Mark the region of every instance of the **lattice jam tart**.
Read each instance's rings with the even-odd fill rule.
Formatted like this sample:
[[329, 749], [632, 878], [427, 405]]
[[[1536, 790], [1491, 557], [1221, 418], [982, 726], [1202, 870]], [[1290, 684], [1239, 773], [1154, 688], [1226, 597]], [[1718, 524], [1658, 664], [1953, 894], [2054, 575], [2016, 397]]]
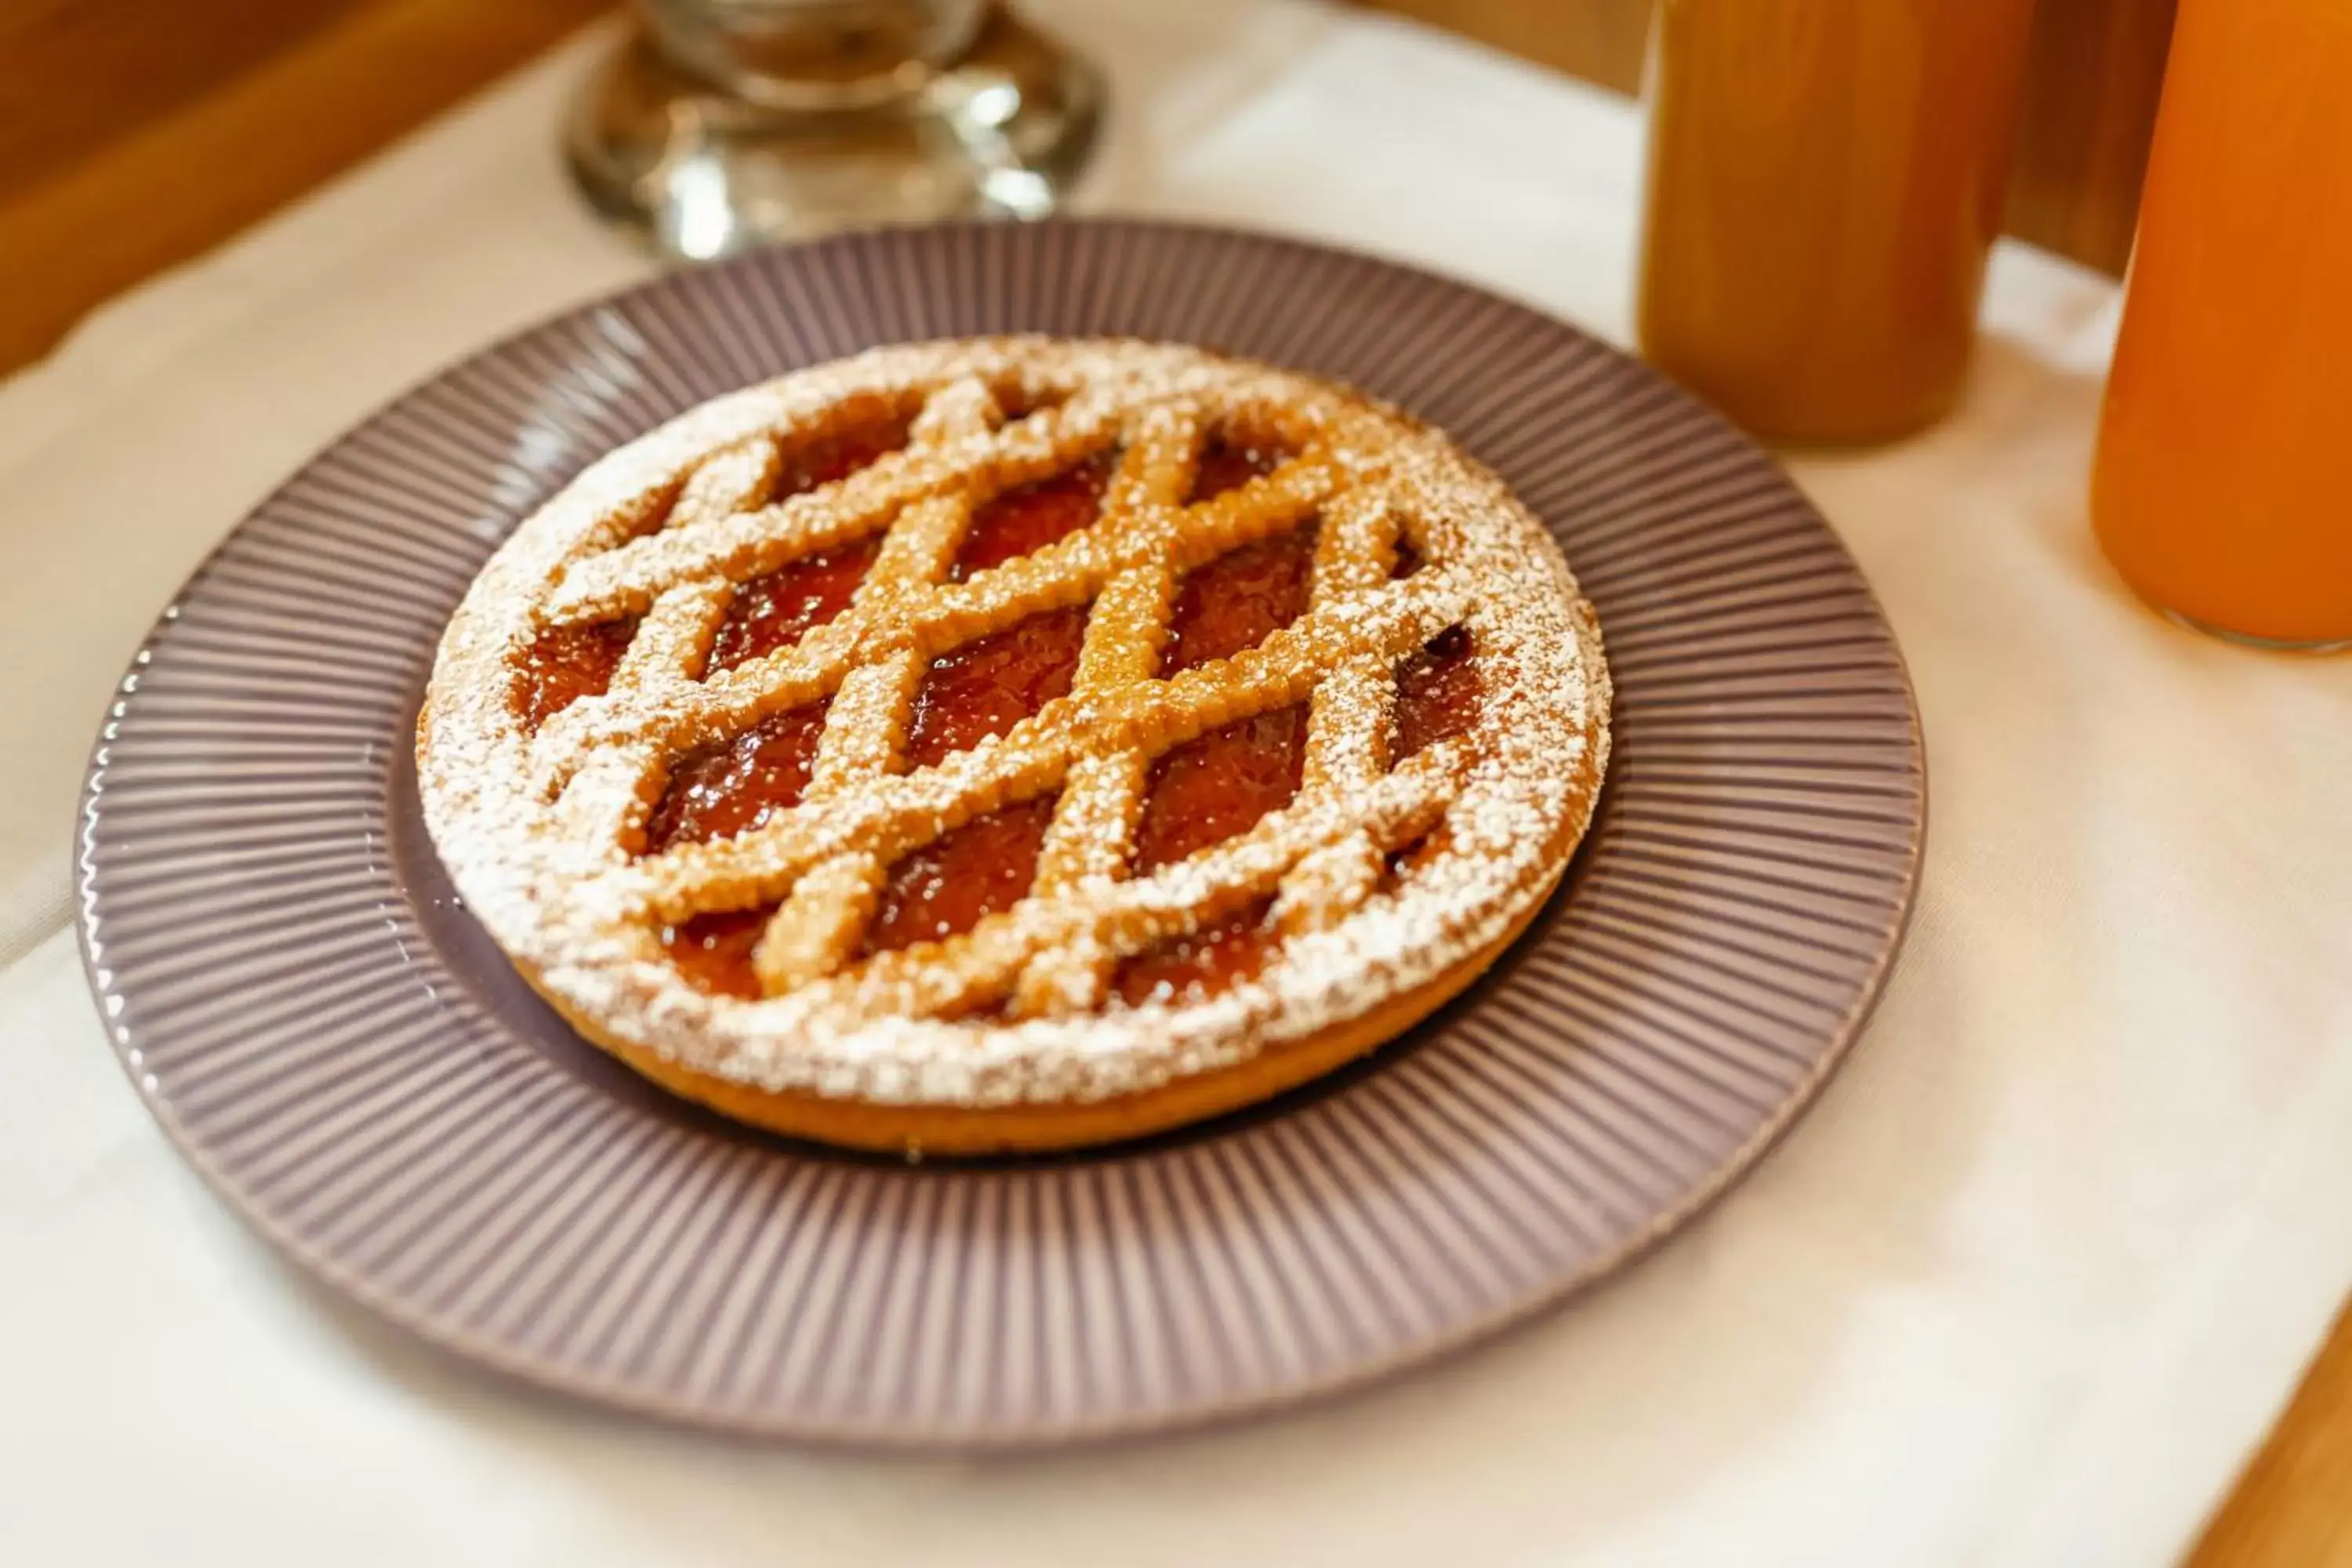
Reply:
[[1194, 350], [1136, 342], [1008, 339], [887, 348], [714, 400], [602, 459], [522, 525], [476, 580], [444, 636], [417, 742], [426, 822], [467, 905], [525, 975], [582, 1033], [660, 1084], [746, 1122], [844, 1145], [940, 1152], [1031, 1150], [1116, 1141], [1272, 1096], [1394, 1037], [1475, 979], [1538, 910], [1587, 826], [1608, 752], [1609, 684], [1595, 619], [1549, 535], [1499, 482], [1429, 428], [1339, 386]]

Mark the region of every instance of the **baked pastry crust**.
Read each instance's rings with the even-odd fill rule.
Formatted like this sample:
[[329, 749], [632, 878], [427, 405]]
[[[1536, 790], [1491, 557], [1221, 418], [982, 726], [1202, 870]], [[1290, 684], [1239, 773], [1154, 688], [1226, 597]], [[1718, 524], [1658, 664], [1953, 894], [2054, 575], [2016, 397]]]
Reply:
[[[533, 985], [586, 1037], [667, 1089], [750, 1123], [844, 1146], [943, 1152], [1024, 1152], [1129, 1139], [1251, 1103], [1325, 1072], [1403, 1030], [1476, 978], [1539, 910], [1589, 823], [1608, 757], [1609, 685], [1597, 620], [1545, 529], [1438, 432], [1337, 384], [1185, 347], [1010, 337], [884, 348], [714, 400], [609, 455], [525, 521], [479, 574], [444, 634], [417, 738], [425, 823], [467, 905]], [[977, 742], [910, 762], [929, 679], [960, 654], [1053, 615], [1084, 617], [1068, 689]], [[1291, 790], [1223, 838], [1162, 859], [1139, 847], [1172, 758], [1274, 715], [1297, 719]], [[1042, 827], [1026, 888], [939, 940], [877, 939], [894, 870], [996, 814], [1029, 810]], [[1312, 552], [1300, 613], [1252, 646], [1179, 666], [1171, 627], [1192, 573], [1276, 539]], [[805, 783], [726, 833], [677, 831], [692, 758], [804, 715]], [[844, 607], [788, 642], [719, 668], [754, 580], [856, 551], [867, 563]], [[1102, 476], [1096, 511], [1066, 536], [966, 572], [960, 553], [979, 508], [1093, 462]], [[680, 935], [730, 918], [756, 935], [736, 995], [699, 976]], [[612, 631], [606, 678], [549, 692], [546, 648]], [[897, 442], [835, 479], [814, 459], [879, 428]], [[1209, 493], [1204, 456], [1223, 442], [1270, 456]]]

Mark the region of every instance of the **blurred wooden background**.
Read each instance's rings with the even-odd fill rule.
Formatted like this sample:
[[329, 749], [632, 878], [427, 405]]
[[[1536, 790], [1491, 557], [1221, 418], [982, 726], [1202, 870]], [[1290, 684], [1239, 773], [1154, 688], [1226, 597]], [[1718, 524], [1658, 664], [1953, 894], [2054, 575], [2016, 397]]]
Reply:
[[[2021, 237], [2106, 270], [2120, 273], [2127, 257], [2176, 0], [2040, 0], [2032, 83], [2012, 195], [2010, 226]], [[1458, 30], [1580, 77], [1633, 92], [1639, 80], [1653, 0], [1368, 0], [1381, 8]]]
[[[609, 8], [610, 0], [0, 0], [0, 370], [38, 355], [93, 304], [250, 223]], [[2119, 271], [2126, 258], [2174, 0], [2042, 0], [2034, 86], [2012, 207], [2012, 226], [2021, 235], [2095, 266]], [[1637, 84], [1652, 0], [1367, 0], [1625, 91]], [[1181, 0], [1100, 0], [1097, 3], [1171, 4]], [[25, 259], [71, 257], [64, 267]]]
[[0, 0], [0, 374], [46, 352], [84, 312], [152, 273], [201, 252], [362, 159], [610, 9], [612, 0]]
[[[235, 234], [502, 75], [609, 8], [612, 0], [0, 0], [0, 374], [40, 355], [87, 310], [131, 285]], [[2016, 233], [2095, 266], [2119, 272], [2127, 255], [2143, 163], [2176, 0], [2042, 0], [2033, 83], [2010, 215]], [[2352, 1327], [2344, 1324], [2192, 1561], [2195, 1568], [2352, 1568]], [[1358, 0], [1447, 27], [1593, 81], [1631, 91], [1638, 79], [1652, 0]], [[1184, 0], [1095, 0], [1095, 4], [1178, 5]]]

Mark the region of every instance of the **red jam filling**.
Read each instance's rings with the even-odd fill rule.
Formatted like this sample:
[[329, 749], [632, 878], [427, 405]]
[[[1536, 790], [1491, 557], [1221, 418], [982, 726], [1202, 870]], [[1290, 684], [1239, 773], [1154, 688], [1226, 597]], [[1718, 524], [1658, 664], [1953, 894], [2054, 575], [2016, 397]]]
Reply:
[[827, 705], [819, 703], [771, 717], [729, 741], [685, 755], [673, 765], [666, 790], [646, 821], [646, 852], [658, 853], [682, 843], [699, 843], [734, 836], [761, 825], [772, 816], [798, 803], [806, 785], [824, 725]]
[[903, 857], [890, 870], [865, 943], [868, 953], [902, 949], [919, 942], [941, 941], [971, 931], [984, 917], [1008, 909], [1028, 894], [1055, 804], [1051, 797], [1015, 805], [973, 819], [926, 847]]
[[[880, 552], [881, 539], [878, 535], [795, 562], [740, 585], [713, 644], [709, 668], [717, 672], [793, 646], [810, 630], [836, 617], [846, 606]], [[903, 419], [887, 419], [855, 426], [833, 435], [814, 437], [785, 453], [773, 495], [779, 502], [848, 477], [905, 445], [909, 428]]]
[[[1166, 754], [1153, 766], [1138, 835], [1138, 871], [1143, 874], [1246, 832], [1296, 796], [1303, 772], [1307, 711], [1298, 706], [1226, 725]], [[1070, 689], [1083, 647], [1087, 611], [1082, 607], [1044, 613], [935, 659], [918, 692], [906, 751], [909, 766], [929, 766], [1013, 726]], [[1051, 799], [1024, 803], [975, 819], [892, 866], [865, 942], [868, 954], [961, 935], [1028, 894], [1055, 808]], [[729, 742], [681, 759], [646, 830], [651, 850], [740, 833], [799, 800], [823, 730], [821, 705], [775, 717]], [[1312, 524], [1234, 551], [1187, 575], [1173, 613], [1161, 673], [1171, 674], [1255, 647], [1306, 611], [1317, 535]], [[718, 668], [787, 646], [844, 608], [879, 546], [871, 542], [799, 563], [742, 589], [712, 658]], [[1107, 453], [1065, 474], [1006, 492], [978, 510], [950, 574], [958, 580], [1034, 552], [1095, 522], [1117, 458]], [[1280, 942], [1263, 900], [1212, 930], [1165, 942], [1121, 964], [1114, 987], [1129, 1004], [1220, 991], [1260, 971]], [[714, 994], [757, 997], [753, 954], [772, 907], [697, 918], [663, 932], [665, 944], [690, 983]], [[1216, 440], [1203, 455], [1189, 501], [1210, 500], [1275, 468], [1283, 453]], [[1449, 663], [1434, 645], [1400, 673], [1429, 665], [1399, 704], [1400, 718], [1447, 701]]]
[[1161, 659], [1161, 675], [1167, 676], [1253, 648], [1305, 614], [1309, 598], [1318, 529], [1312, 524], [1234, 550], [1188, 573], [1178, 593]]
[[1435, 831], [1423, 835], [1388, 852], [1385, 857], [1379, 889], [1383, 892], [1394, 891], [1407, 877], [1419, 871], [1434, 860], [1444, 847], [1444, 840]]
[[834, 619], [845, 609], [880, 552], [879, 536], [795, 562], [740, 585], [714, 640], [709, 661], [710, 670], [719, 671], [793, 646], [810, 630]]
[[1251, 479], [1271, 473], [1288, 455], [1275, 447], [1234, 441], [1220, 434], [1211, 438], [1202, 453], [1186, 504], [1199, 504], [1246, 485]]
[[778, 906], [771, 904], [757, 909], [698, 915], [678, 925], [664, 928], [661, 937], [665, 949], [688, 982], [705, 993], [757, 1000], [761, 994], [754, 961], [757, 943]]
[[780, 502], [846, 478], [892, 452], [902, 449], [908, 440], [910, 422], [902, 417], [889, 416], [851, 425], [830, 435], [814, 437], [784, 450], [772, 499]]
[[[1243, 833], [1294, 798], [1301, 780], [1307, 729], [1306, 710], [1296, 707], [1229, 724], [1164, 754], [1152, 769], [1139, 829], [1137, 870], [1144, 873]], [[1227, 552], [1187, 575], [1173, 609], [1161, 673], [1171, 674], [1254, 647], [1304, 613], [1309, 594], [1316, 532], [1311, 525]]]
[[638, 625], [633, 617], [585, 625], [555, 626], [542, 632], [526, 654], [516, 680], [515, 704], [525, 732], [534, 732], [549, 719], [583, 697], [605, 693]]
[[1084, 606], [1037, 614], [1005, 630], [949, 652], [933, 662], [918, 691], [905, 754], [910, 767], [928, 767], [991, 736], [1000, 735], [1071, 689], [1083, 646], [1087, 612]]
[[[864, 944], [866, 955], [966, 934], [984, 918], [1010, 908], [1029, 891], [1055, 805], [1048, 798], [1005, 808], [973, 820], [897, 862], [887, 877]], [[758, 942], [778, 905], [771, 904], [756, 910], [697, 916], [661, 933], [664, 946], [688, 982], [707, 993], [756, 999], [761, 994], [754, 959]]]
[[1397, 692], [1390, 736], [1390, 757], [1392, 766], [1436, 743], [1463, 735], [1470, 730], [1478, 716], [1483, 688], [1472, 655], [1472, 641], [1468, 631], [1455, 626], [1440, 634], [1423, 649], [1401, 662], [1397, 670]]
[[1137, 872], [1146, 873], [1251, 830], [1264, 816], [1288, 805], [1300, 785], [1307, 726], [1305, 708], [1294, 707], [1244, 720], [1207, 733], [1161, 756], [1152, 770], [1138, 831]]
[[1117, 973], [1113, 988], [1129, 1005], [1174, 1000], [1188, 995], [1213, 995], [1258, 973], [1280, 944], [1281, 935], [1267, 921], [1272, 900], [1263, 899], [1225, 922], [1193, 935], [1171, 939], [1126, 960]]
[[1033, 552], [1091, 525], [1099, 517], [1103, 497], [1117, 467], [1117, 453], [1106, 451], [1057, 476], [1009, 489], [975, 510], [950, 574], [950, 581], [961, 583], [983, 571]]

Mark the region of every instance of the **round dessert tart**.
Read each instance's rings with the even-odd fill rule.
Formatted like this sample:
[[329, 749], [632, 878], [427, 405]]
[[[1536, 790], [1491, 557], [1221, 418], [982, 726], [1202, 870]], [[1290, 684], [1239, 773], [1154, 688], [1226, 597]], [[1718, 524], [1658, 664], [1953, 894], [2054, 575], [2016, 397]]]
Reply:
[[1432, 429], [1342, 386], [1184, 346], [1012, 337], [885, 348], [716, 399], [600, 460], [520, 526], [474, 582], [443, 638], [417, 739], [425, 822], [467, 906], [534, 986], [585, 1036], [666, 1088], [754, 1125], [842, 1145], [941, 1153], [1034, 1151], [1129, 1139], [1264, 1100], [1389, 1040], [1472, 982], [1536, 915], [1588, 826], [1608, 753], [1609, 683], [1596, 622], [1549, 535], [1496, 479]]

